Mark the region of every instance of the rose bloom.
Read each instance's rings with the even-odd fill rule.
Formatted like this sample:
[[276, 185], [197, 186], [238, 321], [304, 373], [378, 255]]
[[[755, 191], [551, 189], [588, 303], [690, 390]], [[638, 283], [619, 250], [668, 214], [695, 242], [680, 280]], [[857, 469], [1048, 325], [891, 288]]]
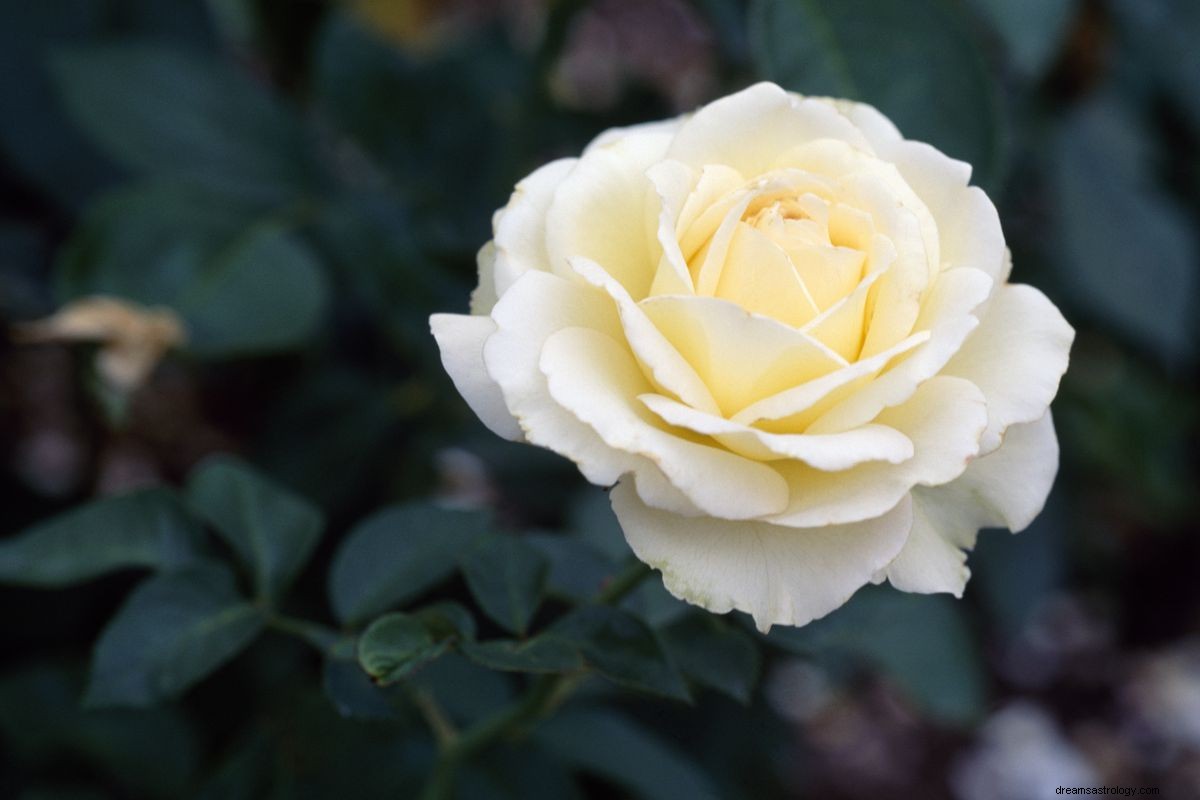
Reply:
[[1058, 447], [1049, 408], [1065, 369], [1074, 332], [1054, 305], [1034, 287], [1007, 283], [1011, 266], [996, 209], [982, 190], [969, 185], [970, 166], [902, 135], [881, 113], [862, 103], [798, 96], [764, 82], [673, 120], [607, 131], [575, 158], [553, 161], [525, 178], [494, 219], [494, 240], [482, 248], [470, 315], [438, 314], [430, 319], [446, 370], [469, 405], [489, 428], [505, 438], [540, 445], [571, 459], [590, 482], [609, 487], [615, 513], [636, 556], [659, 570], [673, 595], [716, 612], [745, 610], [765, 632], [773, 624], [802, 625], [835, 609], [867, 582], [886, 580], [903, 591], [961, 593], [970, 573], [964, 563], [981, 527], [1024, 528], [1040, 512], [1058, 469]]

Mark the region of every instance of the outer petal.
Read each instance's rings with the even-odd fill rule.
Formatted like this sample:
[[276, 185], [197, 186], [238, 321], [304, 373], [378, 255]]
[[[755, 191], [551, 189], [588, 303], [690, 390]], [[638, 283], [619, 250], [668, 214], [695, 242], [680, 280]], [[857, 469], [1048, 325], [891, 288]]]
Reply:
[[483, 352], [485, 340], [498, 329], [491, 317], [450, 314], [436, 314], [430, 317], [431, 330], [439, 346], [443, 365], [459, 392], [479, 418], [491, 431], [508, 440], [517, 441], [522, 439], [521, 429], [507, 408], [499, 386], [489, 376], [484, 365]]
[[839, 607], [879, 569], [892, 560], [906, 539], [911, 523], [911, 506], [907, 497], [880, 517], [853, 524], [810, 529], [781, 527], [758, 521], [734, 522], [704, 518], [694, 519], [662, 512], [646, 506], [623, 480], [612, 492], [612, 503], [627, 539], [638, 558], [662, 572], [665, 587], [678, 598], [721, 614], [735, 608], [751, 614], [760, 630], [766, 632], [773, 624], [803, 625]]
[[989, 422], [981, 444], [983, 453], [989, 452], [997, 447], [1005, 429], [1012, 424], [1032, 422], [1042, 416], [1057, 392], [1060, 381], [1068, 366], [1069, 351], [1074, 338], [1074, 331], [1056, 307], [1038, 289], [1025, 285], [1005, 285], [996, 292], [980, 325], [942, 372], [968, 379], [980, 387], [987, 399]]
[[[539, 168], [519, 182], [506, 207], [493, 217], [495, 252], [493, 296], [501, 296], [526, 271], [532, 269], [549, 271], [551, 267], [546, 249], [545, 217], [555, 191], [563, 179], [577, 163], [577, 158], [555, 160]], [[481, 282], [485, 279], [481, 270]]]
[[665, 131], [615, 139], [589, 149], [558, 186], [545, 218], [546, 245], [551, 271], [570, 276], [568, 259], [573, 256], [586, 257], [600, 264], [638, 300], [646, 295], [654, 278], [662, 252], [657, 237], [659, 203], [654, 198], [653, 186], [644, 173], [651, 165], [660, 161], [670, 137]]
[[974, 461], [958, 480], [939, 487], [914, 489], [914, 530], [900, 554], [887, 568], [887, 578], [900, 590], [924, 593], [947, 592], [960, 596], [969, 575], [964, 551], [973, 548], [978, 529], [985, 527], [1008, 527], [1015, 532], [1024, 529], [1043, 508], [1057, 472], [1059, 451], [1051, 415], [1048, 411], [1039, 421], [1010, 427], [999, 449]]
[[651, 388], [624, 344], [600, 332], [583, 328], [567, 328], [548, 338], [539, 361], [553, 399], [596, 432], [611, 449], [648, 458], [703, 513], [727, 519], [744, 519], [777, 512], [787, 504], [787, 486], [777, 472], [765, 464], [747, 459], [723, 449], [701, 444], [667, 431], [635, 398]]
[[804, 527], [846, 523], [877, 516], [893, 506], [916, 485], [940, 485], [959, 477], [978, 450], [978, 442], [986, 424], [986, 408], [982, 394], [972, 383], [958, 378], [938, 376], [923, 383], [906, 403], [886, 410], [875, 421], [908, 435], [916, 452], [913, 458], [900, 464], [872, 462], [840, 472], [825, 472], [797, 463], [783, 463], [777, 467], [791, 486], [791, 501], [786, 511], [771, 519], [778, 524]]
[[747, 177], [759, 175], [769, 168], [781, 154], [806, 141], [824, 138], [840, 139], [865, 148], [866, 142], [859, 130], [827, 104], [788, 93], [772, 83], [759, 83], [739, 92], [713, 102], [698, 111], [682, 125], [671, 144], [667, 157], [700, 167], [710, 163], [732, 166]]

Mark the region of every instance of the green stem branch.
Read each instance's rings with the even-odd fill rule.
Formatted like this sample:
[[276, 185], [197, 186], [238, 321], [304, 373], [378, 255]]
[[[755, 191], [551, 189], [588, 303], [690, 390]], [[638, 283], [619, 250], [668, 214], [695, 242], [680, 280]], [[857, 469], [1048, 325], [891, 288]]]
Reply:
[[[585, 677], [583, 673], [542, 675], [533, 681], [526, 693], [515, 703], [502, 709], [451, 739], [439, 742], [442, 746], [439, 756], [421, 795], [421, 800], [447, 800], [452, 797], [456, 770], [459, 765], [502, 739], [517, 738], [550, 714], [569, 697]], [[609, 581], [592, 601], [599, 604], [616, 604], [636, 588], [652, 571], [639, 561], [635, 561]]]

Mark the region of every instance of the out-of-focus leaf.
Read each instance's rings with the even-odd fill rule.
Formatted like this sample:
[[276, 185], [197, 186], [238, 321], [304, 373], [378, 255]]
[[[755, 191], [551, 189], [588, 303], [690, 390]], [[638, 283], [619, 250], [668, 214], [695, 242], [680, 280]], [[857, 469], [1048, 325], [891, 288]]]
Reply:
[[5, 24], [0, 27], [0, 120], [0, 145], [7, 164], [60, 205], [75, 210], [94, 193], [118, 178], [118, 170], [68, 120], [53, 86], [45, 63], [50, 49], [66, 43], [80, 41], [100, 31], [105, 23], [102, 6], [90, 0], [62, 0], [56, 3], [8, 3], [5, 7]]
[[802, 628], [774, 628], [766, 640], [783, 649], [809, 656], [824, 657], [840, 653], [863, 659], [881, 670], [930, 715], [949, 722], [964, 723], [978, 719], [983, 714], [985, 697], [983, 662], [960, 604], [945, 595], [922, 595], [899, 592], [887, 587], [864, 587], [842, 608]]
[[525, 740], [509, 746], [496, 747], [458, 774], [455, 795], [457, 800], [583, 800], [584, 796], [571, 775], [570, 767], [545, 750]]
[[180, 796], [194, 778], [199, 763], [200, 747], [186, 718], [173, 708], [138, 710], [85, 710], [80, 707], [81, 675], [57, 663], [35, 662], [21, 670], [0, 676], [0, 738], [7, 753], [27, 763], [61, 764], [66, 758], [78, 759], [115, 780], [137, 796], [171, 798]]
[[509, 631], [523, 635], [539, 603], [546, 584], [549, 569], [547, 559], [533, 546], [512, 535], [494, 535], [480, 539], [460, 557], [459, 563], [469, 588], [483, 611], [494, 621]]
[[206, 460], [188, 476], [187, 501], [194, 512], [209, 523], [229, 544], [254, 574], [256, 591], [260, 597], [278, 600], [303, 568], [318, 540], [323, 526], [322, 514], [308, 502], [279, 486], [237, 459], [227, 456], [217, 456]]
[[676, 667], [670, 660], [655, 634], [643, 621], [628, 612], [605, 606], [581, 607], [570, 613], [550, 629], [554, 634], [577, 647], [588, 663], [604, 676], [620, 684], [677, 699], [687, 700], [689, 696], [685, 685]]
[[[364, 182], [389, 179], [414, 206], [417, 234], [430, 249], [472, 252], [486, 239], [491, 212], [518, 176], [504, 173], [511, 168], [511, 149], [526, 140], [530, 132], [523, 124], [519, 135], [506, 135], [523, 93], [531, 89], [531, 62], [497, 36], [482, 35], [431, 58], [412, 58], [370, 33], [346, 14], [330, 14], [320, 34], [314, 70], [314, 92], [317, 105], [367, 163], [355, 163]], [[422, 114], [380, 114], [380, 97], [400, 107], [422, 109]], [[460, 187], [473, 186], [467, 194]]]
[[158, 44], [122, 42], [61, 51], [52, 61], [52, 72], [66, 107], [80, 126], [112, 156], [133, 169], [149, 173], [179, 175], [210, 186], [276, 201], [304, 193], [312, 179], [304, 131], [297, 118], [262, 86], [248, 76], [208, 56]]
[[388, 690], [376, 685], [357, 661], [338, 658], [326, 658], [322, 672], [322, 685], [326, 695], [342, 717], [360, 720], [389, 720], [397, 718], [397, 710], [389, 701]]
[[673, 596], [664, 586], [661, 580], [651, 579], [643, 582], [621, 603], [621, 607], [634, 613], [649, 625], [656, 629], [672, 624], [687, 614], [691, 607], [686, 603]]
[[826, 95], [863, 101], [876, 106], [895, 123], [906, 137], [929, 142], [953, 157], [972, 163], [976, 182], [988, 188], [1000, 178], [1005, 146], [1005, 128], [998, 89], [962, 8], [943, 0], [839, 0], [833, 4], [800, 0], [754, 0], [750, 25], [751, 50], [763, 75], [791, 90], [810, 95]]
[[475, 619], [465, 607], [455, 602], [438, 602], [411, 612], [412, 616], [422, 623], [437, 641], [448, 639], [473, 640], [476, 633]]
[[256, 731], [237, 747], [205, 782], [196, 795], [197, 800], [257, 800], [267, 795], [269, 771], [273, 754], [266, 736]]
[[337, 551], [330, 574], [330, 599], [337, 617], [345, 623], [358, 623], [404, 603], [443, 581], [455, 570], [457, 555], [474, 540], [489, 529], [489, 519], [484, 513], [453, 511], [422, 504], [411, 504], [388, 508], [359, 523]]
[[1195, 298], [1200, 295], [1200, 256], [1193, 224], [1169, 197], [1156, 188], [1148, 147], [1152, 139], [1124, 107], [1112, 98], [1100, 98], [1077, 111], [1065, 122], [1051, 155], [1050, 166], [1057, 196], [1059, 223], [1055, 237], [1062, 249], [1059, 264], [1063, 283], [1072, 287], [1072, 298], [1088, 307], [1104, 324], [1122, 327], [1162, 356], [1164, 361], [1175, 364], [1193, 358], [1197, 353], [1194, 322]]
[[1071, 517], [1057, 494], [1052, 494], [1048, 505], [1027, 529], [1015, 536], [1005, 531], [991, 531], [983, 533], [970, 559], [972, 574], [967, 591], [977, 595], [1001, 630], [1008, 636], [1016, 635], [1031, 618], [1036, 611], [1062, 583], [1065, 571], [1063, 550]]
[[760, 656], [757, 643], [745, 632], [712, 615], [704, 614], [690, 614], [660, 631], [660, 637], [671, 659], [688, 678], [699, 684], [719, 691], [743, 703], [748, 703], [759, 676]]
[[0, 543], [0, 582], [46, 587], [59, 587], [86, 580], [116, 569], [135, 567], [171, 570], [194, 562], [201, 553], [203, 540], [199, 525], [185, 512], [175, 492], [156, 488], [99, 500], [58, 515]]
[[474, 662], [488, 668], [498, 670], [536, 673], [547, 672], [567, 672], [579, 669], [584, 665], [577, 647], [551, 633], [544, 633], [527, 640], [493, 640], [485, 642], [464, 642], [459, 645], [459, 650]]
[[628, 557], [629, 547], [610, 503], [608, 492], [589, 486], [574, 497], [569, 505], [567, 524], [572, 532], [616, 563], [622, 562]]
[[525, 537], [527, 542], [542, 552], [549, 562], [547, 593], [566, 599], [580, 601], [593, 597], [602, 587], [605, 580], [615, 574], [618, 569], [617, 564], [588, 543], [575, 536], [544, 533], [532, 533]]
[[444, 640], [439, 642], [421, 620], [411, 615], [398, 612], [393, 612], [377, 619], [362, 633], [358, 643], [358, 660], [363, 669], [380, 685], [388, 685], [405, 677], [413, 671], [440, 656], [448, 649], [449, 643]]
[[59, 291], [63, 301], [97, 293], [129, 298], [147, 306], [166, 305], [184, 318], [189, 349], [202, 355], [219, 356], [263, 352], [295, 346], [311, 336], [325, 311], [327, 286], [321, 267], [303, 241], [272, 222], [254, 223], [261, 218], [262, 206], [170, 181], [135, 185], [107, 195], [91, 208], [62, 253], [56, 268]]
[[716, 786], [700, 767], [674, 747], [622, 715], [601, 709], [580, 709], [564, 711], [541, 726], [534, 736], [539, 744], [568, 764], [621, 785], [637, 797], [646, 800], [664, 800], [716, 798], [718, 794]]
[[101, 634], [94, 651], [90, 679], [85, 701], [89, 707], [114, 706], [147, 706], [180, 693], [234, 657], [257, 636], [264, 623], [262, 612], [239, 596], [231, 573], [223, 565], [207, 564], [151, 578], [136, 588]]
[[1172, 96], [1189, 115], [1193, 125], [1200, 129], [1200, 53], [1194, 45], [1200, 36], [1200, 6], [1190, 0], [1158, 0], [1152, 3], [1141, 0], [1115, 0], [1107, 5], [1114, 12], [1122, 35], [1129, 37], [1134, 53], [1154, 70]]
[[1043, 74], [1061, 46], [1068, 24], [1077, 10], [1077, 0], [971, 0], [971, 4], [990, 23], [1002, 40], [1012, 61], [1023, 74], [1033, 78]]
[[515, 693], [512, 676], [480, 666], [452, 652], [440, 658], [435, 669], [422, 670], [410, 676], [407, 682], [416, 689], [429, 692], [436, 698], [444, 710], [456, 724], [467, 725], [491, 714], [512, 701]]

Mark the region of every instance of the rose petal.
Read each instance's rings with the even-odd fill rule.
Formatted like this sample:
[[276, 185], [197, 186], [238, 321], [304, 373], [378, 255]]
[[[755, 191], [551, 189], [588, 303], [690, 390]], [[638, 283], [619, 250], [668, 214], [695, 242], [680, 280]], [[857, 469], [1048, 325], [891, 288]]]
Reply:
[[978, 441], [986, 425], [986, 405], [982, 394], [970, 381], [938, 375], [923, 383], [905, 403], [881, 412], [875, 421], [899, 431], [912, 440], [915, 452], [913, 458], [899, 464], [872, 462], [839, 472], [827, 472], [794, 462], [781, 462], [775, 466], [791, 486], [791, 500], [786, 511], [770, 519], [778, 524], [805, 527], [852, 522], [877, 516], [893, 506], [916, 485], [937, 485], [948, 482], [961, 475], [978, 450]]
[[662, 132], [614, 139], [586, 152], [559, 184], [545, 217], [546, 247], [551, 268], [556, 273], [569, 276], [568, 258], [580, 255], [597, 262], [638, 299], [648, 294], [662, 251], [655, 236], [658, 223], [656, 204], [649, 202], [653, 195], [652, 186], [645, 175], [646, 169], [660, 160], [670, 136]]
[[661, 296], [645, 299], [640, 305], [658, 328], [698, 373], [724, 413], [733, 413], [762, 398], [820, 376], [846, 365], [845, 360], [818, 341], [775, 320], [752, 314], [728, 301], [707, 297]]
[[836, 609], [897, 554], [911, 526], [910, 500], [904, 498], [888, 513], [859, 523], [813, 529], [790, 528], [759, 522], [739, 522], [679, 516], [649, 508], [623, 480], [611, 493], [612, 504], [629, 543], [638, 558], [662, 572], [665, 587], [676, 597], [720, 614], [737, 609], [751, 614], [760, 631], [767, 632], [772, 625], [803, 625]]
[[899, 555], [886, 570], [889, 581], [901, 590], [920, 593], [947, 592], [960, 596], [970, 573], [965, 566], [965, 551], [974, 547], [978, 530], [985, 527], [1008, 527], [1015, 532], [1023, 530], [1043, 509], [1057, 472], [1059, 450], [1051, 416], [1048, 411], [1040, 420], [1008, 428], [1001, 447], [986, 456], [976, 459], [958, 479], [942, 486], [914, 489], [914, 521], [912, 534]]
[[727, 519], [743, 519], [778, 512], [787, 503], [787, 487], [777, 472], [767, 465], [740, 457], [723, 449], [696, 443], [667, 431], [635, 398], [651, 388], [628, 351], [620, 342], [600, 332], [584, 328], [567, 328], [552, 335], [545, 343], [539, 363], [554, 400], [597, 433], [608, 446], [617, 451], [643, 456], [658, 466], [664, 476], [703, 513]]
[[717, 405], [708, 389], [692, 367], [658, 329], [638, 304], [634, 302], [622, 286], [598, 265], [588, 259], [572, 257], [571, 265], [578, 275], [592, 285], [605, 291], [616, 303], [626, 339], [635, 356], [657, 385], [693, 407], [711, 411], [717, 411]]
[[903, 403], [910, 398], [922, 382], [939, 373], [979, 322], [971, 312], [986, 300], [992, 285], [991, 279], [979, 270], [961, 268], [942, 273], [938, 278], [925, 302], [914, 326], [919, 331], [929, 330], [929, 340], [870, 383], [826, 411], [807, 428], [809, 433], [829, 433], [852, 429], [873, 420], [883, 409]]
[[773, 434], [695, 409], [659, 394], [644, 394], [638, 398], [653, 412], [668, 424], [712, 437], [735, 453], [758, 460], [797, 459], [824, 471], [844, 470], [864, 462], [878, 460], [899, 463], [912, 457], [914, 452], [912, 441], [895, 429], [880, 425], [867, 425], [852, 431], [829, 435]]
[[518, 183], [506, 207], [496, 213], [493, 220], [494, 238], [497, 256], [494, 268], [494, 294], [499, 297], [526, 271], [532, 269], [550, 271], [551, 267], [546, 249], [545, 216], [557, 186], [576, 164], [577, 158], [555, 160], [536, 170]]
[[472, 410], [489, 429], [503, 438], [519, 442], [522, 438], [521, 429], [508, 410], [499, 386], [491, 380], [484, 366], [483, 353], [485, 340], [497, 330], [496, 325], [490, 317], [452, 314], [433, 314], [430, 319], [431, 329], [440, 349], [442, 363], [457, 389]]
[[867, 144], [860, 131], [825, 103], [792, 95], [772, 83], [759, 83], [742, 91], [715, 101], [699, 110], [681, 126], [670, 145], [667, 157], [700, 167], [710, 164], [720, 164], [732, 167], [748, 178], [761, 174], [771, 167], [779, 155], [801, 142], [825, 138], [839, 139], [858, 145]]
[[981, 445], [983, 452], [989, 452], [997, 447], [1005, 429], [1012, 424], [1032, 422], [1042, 416], [1057, 392], [1060, 381], [1067, 368], [1074, 331], [1051, 301], [1036, 288], [1019, 284], [1002, 286], [994, 294], [982, 322], [943, 369], [943, 373], [963, 377], [979, 386], [987, 400], [989, 421]]

